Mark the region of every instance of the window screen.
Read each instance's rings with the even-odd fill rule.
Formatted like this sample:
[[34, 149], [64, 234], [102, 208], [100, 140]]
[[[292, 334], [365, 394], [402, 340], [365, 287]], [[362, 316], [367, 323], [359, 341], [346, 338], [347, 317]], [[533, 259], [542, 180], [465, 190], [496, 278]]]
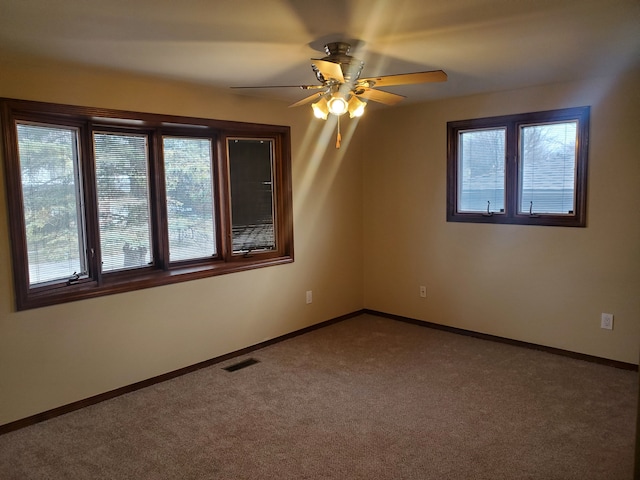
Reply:
[[17, 132], [28, 262], [29, 285], [78, 276], [86, 275], [85, 242], [81, 211], [81, 188], [79, 178], [79, 167], [77, 131], [72, 128], [27, 124], [17, 124]]
[[176, 261], [209, 257], [216, 254], [213, 189], [212, 155], [211, 140], [207, 139], [168, 137], [163, 137], [163, 152], [165, 168], [167, 204], [167, 217], [169, 238], [170, 260]]
[[458, 212], [504, 212], [505, 204], [505, 129], [499, 128], [461, 132], [459, 136], [458, 181]]
[[244, 252], [256, 250], [275, 250], [273, 199], [274, 192], [273, 177], [273, 141], [261, 139], [228, 139], [228, 152], [231, 194], [232, 246], [234, 252]]
[[148, 140], [146, 135], [136, 135], [101, 133], [94, 133], [94, 150], [96, 169], [100, 240], [102, 255], [102, 270], [106, 272], [128, 268], [146, 266], [150, 261], [151, 255], [148, 171]]
[[577, 121], [568, 122], [522, 126], [520, 137], [521, 158], [522, 162], [519, 213], [548, 213], [569, 215], [574, 213], [575, 205]]

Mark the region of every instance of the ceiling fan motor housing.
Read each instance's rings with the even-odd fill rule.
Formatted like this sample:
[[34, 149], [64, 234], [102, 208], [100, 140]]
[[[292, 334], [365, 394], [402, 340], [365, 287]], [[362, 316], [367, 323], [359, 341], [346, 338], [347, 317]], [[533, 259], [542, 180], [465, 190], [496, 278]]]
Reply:
[[[352, 83], [358, 80], [364, 65], [364, 62], [351, 56], [348, 54], [351, 48], [351, 44], [344, 42], [333, 42], [325, 45], [325, 52], [328, 54], [322, 60], [339, 64], [341, 68], [346, 83]], [[324, 78], [321, 73], [314, 69], [318, 80], [324, 83]]]

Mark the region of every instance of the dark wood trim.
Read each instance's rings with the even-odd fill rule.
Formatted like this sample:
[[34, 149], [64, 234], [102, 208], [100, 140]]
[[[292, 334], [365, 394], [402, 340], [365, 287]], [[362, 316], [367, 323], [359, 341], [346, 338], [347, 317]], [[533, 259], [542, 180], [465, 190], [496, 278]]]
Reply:
[[5, 181], [8, 210], [15, 209], [13, 216], [10, 211], [8, 216], [10, 243], [13, 271], [15, 300], [14, 307], [26, 301], [26, 293], [20, 286], [28, 283], [27, 272], [25, 268], [27, 261], [27, 249], [25, 236], [16, 236], [13, 232], [22, 232], [25, 228], [23, 203], [19, 201], [12, 207], [12, 198], [22, 199], [22, 187], [20, 179], [19, 163], [7, 160], [11, 158], [18, 158], [17, 143], [17, 135], [13, 124], [10, 107], [6, 104], [1, 104], [2, 113], [1, 122], [2, 129], [3, 159], [5, 174]]
[[119, 130], [124, 123], [135, 129], [177, 129], [184, 128], [188, 131], [193, 125], [207, 127], [217, 130], [231, 130], [248, 134], [264, 133], [268, 134], [275, 130], [280, 131], [288, 130], [290, 127], [268, 124], [258, 124], [246, 122], [222, 120], [200, 117], [190, 117], [104, 108], [87, 106], [59, 104], [55, 103], [0, 97], [0, 103], [10, 104], [11, 109], [16, 115], [25, 114], [30, 116], [35, 112], [42, 112], [52, 118], [84, 117], [95, 125], [105, 126], [103, 127], [116, 126]]
[[593, 356], [535, 344], [462, 329], [369, 309], [362, 309], [312, 325], [248, 347], [163, 374], [65, 405], [8, 423], [0, 426], [0, 435], [21, 429], [80, 409], [178, 377], [255, 351], [304, 334], [365, 314], [371, 315], [453, 333], [515, 346], [538, 350], [567, 357], [631, 371], [638, 371], [638, 365]]
[[[587, 183], [590, 106], [554, 110], [447, 122], [447, 206], [446, 217], [448, 222], [483, 223], [552, 226], [569, 227], [587, 227]], [[529, 215], [518, 212], [518, 194], [520, 187], [520, 175], [519, 130], [522, 125], [578, 120], [578, 142], [576, 152], [575, 205], [574, 215], [541, 214]], [[505, 205], [504, 212], [489, 215], [478, 212], [458, 212], [458, 136], [461, 131], [487, 128], [505, 128]]]
[[40, 293], [35, 289], [31, 289], [28, 299], [23, 300], [28, 304], [22, 305], [17, 305], [18, 310], [43, 307], [61, 303], [69, 302], [166, 285], [244, 271], [271, 266], [288, 264], [293, 262], [293, 258], [287, 257], [264, 259], [253, 257], [246, 261], [239, 260], [232, 262], [215, 262], [205, 265], [193, 265], [176, 267], [167, 271], [148, 268], [136, 270], [135, 277], [128, 272], [118, 272], [102, 277], [102, 284], [98, 287], [94, 282], [88, 281], [69, 286], [62, 284], [60, 288], [47, 290]]
[[552, 347], [497, 336], [430, 322], [378, 311], [374, 310], [364, 309], [362, 313], [373, 315], [416, 325], [485, 340], [531, 349], [538, 350], [553, 354], [626, 370], [635, 371], [639, 371], [639, 366], [635, 364], [579, 353]]
[[[294, 247], [290, 127], [123, 111], [0, 98], [1, 117], [7, 190], [16, 310], [35, 308], [214, 276], [293, 262]], [[72, 283], [61, 280], [36, 286], [29, 286], [29, 271], [16, 130], [15, 121], [36, 122], [78, 128], [84, 204], [83, 218], [86, 235], [86, 254], [89, 267], [88, 277]], [[99, 238], [96, 174], [92, 149], [92, 135], [94, 131], [141, 133], [148, 136], [151, 249], [153, 253], [152, 264], [147, 267], [103, 273], [100, 267], [101, 252]], [[166, 216], [166, 189], [162, 156], [162, 136], [174, 134], [197, 138], [207, 137], [212, 140], [213, 169], [215, 192], [217, 256], [170, 263]], [[276, 250], [242, 255], [232, 255], [229, 218], [230, 204], [225, 139], [229, 136], [268, 138], [274, 141], [274, 197]]]
[[[634, 473], [633, 480], [640, 480], [640, 396], [639, 394], [637, 403], [636, 432], [635, 442], [634, 463]], [[640, 387], [640, 375], [638, 379]]]
[[89, 406], [169, 380], [229, 360], [304, 334], [320, 329], [363, 314], [365, 310], [360, 310], [309, 326], [248, 347], [163, 374], [90, 397], [18, 420], [0, 426], [0, 435], [24, 428]]

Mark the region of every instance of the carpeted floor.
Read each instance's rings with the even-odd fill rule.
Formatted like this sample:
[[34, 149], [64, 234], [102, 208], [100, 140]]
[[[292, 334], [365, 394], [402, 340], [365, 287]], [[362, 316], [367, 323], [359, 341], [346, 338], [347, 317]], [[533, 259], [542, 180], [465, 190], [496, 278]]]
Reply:
[[[5, 480], [48, 479], [418, 479], [474, 479], [615, 480], [632, 479], [637, 391], [637, 373], [367, 315], [363, 315], [259, 350], [241, 357], [14, 432], [0, 436], [0, 478]], [[260, 362], [230, 373], [222, 368], [251, 357]]]

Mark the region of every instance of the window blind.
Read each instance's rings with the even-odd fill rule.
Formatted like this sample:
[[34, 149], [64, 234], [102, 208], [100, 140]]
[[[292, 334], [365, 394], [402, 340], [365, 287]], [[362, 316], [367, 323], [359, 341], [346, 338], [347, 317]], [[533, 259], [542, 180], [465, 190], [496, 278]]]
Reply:
[[458, 210], [462, 212], [497, 212], [504, 211], [505, 205], [505, 142], [506, 130], [502, 128], [461, 132], [459, 138], [459, 165]]
[[17, 124], [17, 132], [27, 249], [29, 284], [33, 285], [54, 280], [69, 278], [75, 275], [82, 276], [86, 274], [85, 243], [81, 211], [81, 192], [79, 174], [77, 131], [73, 128], [55, 127], [30, 124]]
[[522, 160], [519, 213], [534, 213], [572, 214], [575, 208], [575, 193], [577, 121], [559, 123], [525, 126], [520, 127], [521, 162]]
[[170, 261], [176, 261], [208, 257], [216, 255], [213, 189], [212, 154], [211, 140], [207, 139], [164, 137], [163, 142], [167, 203], [167, 217], [169, 237]]
[[139, 267], [148, 265], [152, 256], [151, 248], [148, 165], [148, 140], [146, 135], [101, 133], [97, 132], [94, 135], [94, 150], [97, 180], [96, 184], [98, 200], [100, 243], [102, 254], [102, 268], [103, 272]]

